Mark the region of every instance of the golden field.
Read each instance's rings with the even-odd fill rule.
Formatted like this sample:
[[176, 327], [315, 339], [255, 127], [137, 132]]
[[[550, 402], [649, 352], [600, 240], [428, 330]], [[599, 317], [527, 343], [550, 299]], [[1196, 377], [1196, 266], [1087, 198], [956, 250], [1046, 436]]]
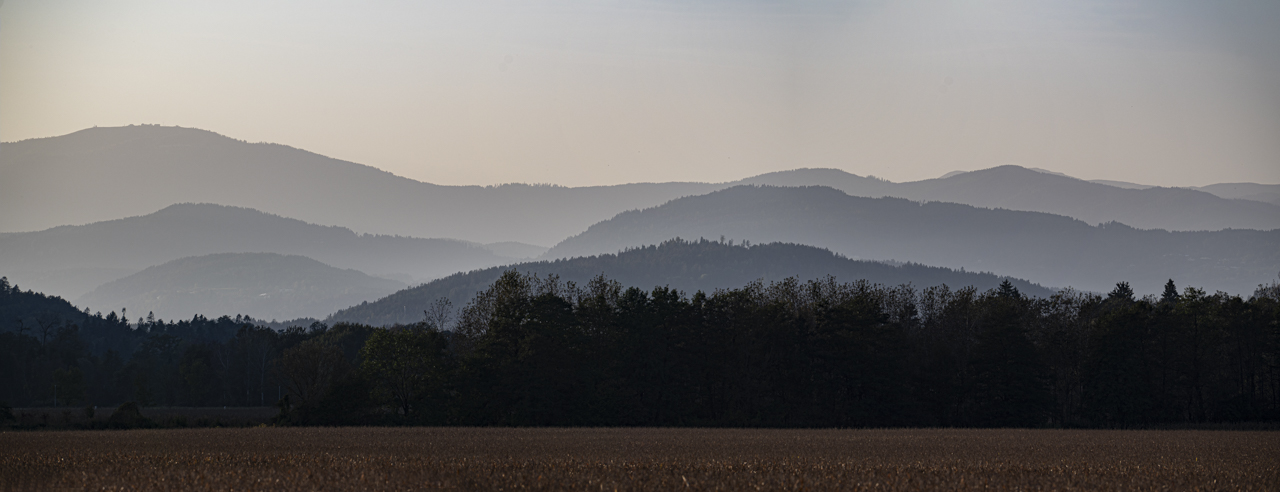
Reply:
[[1235, 431], [967, 430], [818, 430], [575, 428], [216, 428], [208, 429], [0, 433], [0, 489], [195, 490], [761, 490], [1280, 490], [1280, 433]]

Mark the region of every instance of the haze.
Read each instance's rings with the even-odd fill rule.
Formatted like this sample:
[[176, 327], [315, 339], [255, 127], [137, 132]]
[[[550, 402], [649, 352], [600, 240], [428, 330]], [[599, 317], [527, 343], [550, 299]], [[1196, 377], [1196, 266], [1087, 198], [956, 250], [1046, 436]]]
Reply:
[[888, 2], [462, 2], [213, 2], [9, 0], [0, 7], [0, 136], [6, 142], [71, 133], [86, 127], [154, 123], [207, 129], [248, 141], [277, 142], [380, 168], [413, 179], [442, 184], [537, 182], [578, 185], [665, 181], [728, 181], [764, 172], [801, 167], [832, 167], [904, 182], [1006, 164], [1045, 168], [1088, 179], [1109, 179], [1167, 186], [1188, 186], [1237, 181], [1280, 183], [1280, 2]]

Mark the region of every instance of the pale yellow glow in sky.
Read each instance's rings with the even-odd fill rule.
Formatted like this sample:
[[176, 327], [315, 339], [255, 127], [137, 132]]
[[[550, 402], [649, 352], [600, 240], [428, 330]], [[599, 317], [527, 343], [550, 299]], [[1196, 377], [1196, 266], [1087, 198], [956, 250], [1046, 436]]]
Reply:
[[441, 185], [534, 182], [580, 185], [649, 181], [727, 181], [765, 172], [802, 167], [834, 167], [902, 182], [1006, 164], [1045, 168], [1084, 178], [1183, 186], [1235, 181], [1280, 183], [1280, 2], [1074, 1], [667, 2], [643, 1], [510, 2], [458, 1], [288, 2], [133, 0], [9, 0], [0, 7], [0, 139], [7, 141], [64, 134], [88, 127], [149, 123], [202, 128], [243, 140], [281, 143]]

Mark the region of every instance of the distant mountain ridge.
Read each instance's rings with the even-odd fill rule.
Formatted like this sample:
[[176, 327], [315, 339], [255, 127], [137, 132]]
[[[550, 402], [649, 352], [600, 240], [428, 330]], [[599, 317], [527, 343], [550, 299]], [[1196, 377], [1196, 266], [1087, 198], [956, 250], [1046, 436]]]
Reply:
[[[91, 128], [63, 136], [6, 143], [0, 155], [0, 232], [33, 231], [66, 224], [83, 224], [150, 213], [176, 203], [211, 203], [249, 208], [317, 224], [344, 226], [357, 232], [418, 237], [449, 237], [484, 243], [514, 241], [550, 245], [622, 210], [652, 205], [681, 196], [712, 191], [713, 185], [673, 183], [574, 188], [513, 184], [492, 187], [435, 185], [404, 178], [369, 166], [343, 161], [278, 144], [248, 143], [203, 130], [154, 126]], [[71, 195], [76, 200], [54, 200], [49, 197]], [[153, 184], [140, 190], [138, 182]]]
[[184, 257], [223, 253], [273, 253], [305, 256], [331, 266], [399, 279], [407, 276], [406, 283], [439, 277], [460, 271], [510, 262], [512, 258], [499, 256], [482, 245], [456, 240], [367, 235], [359, 235], [346, 228], [317, 225], [244, 208], [207, 204], [177, 204], [147, 215], [77, 226], [64, 226], [36, 232], [0, 236], [0, 274], [39, 291], [74, 298], [103, 283], [149, 267]]
[[1206, 192], [1171, 188], [1126, 189], [1010, 166], [963, 173], [944, 178], [899, 184], [837, 170], [803, 169], [771, 173], [729, 183], [643, 183], [575, 188], [516, 184], [497, 186], [443, 186], [407, 179], [368, 166], [334, 159], [282, 145], [244, 142], [202, 130], [153, 126], [91, 128], [63, 136], [6, 143], [0, 153], [0, 232], [30, 231], [68, 224], [83, 224], [149, 213], [175, 203], [200, 202], [246, 207], [318, 224], [343, 226], [358, 232], [423, 237], [449, 237], [484, 243], [516, 241], [531, 244], [552, 245], [620, 212], [656, 206], [676, 198], [699, 195], [741, 184], [789, 186], [825, 185], [862, 197], [894, 196], [919, 201], [941, 201], [1066, 215], [1093, 223], [1117, 221], [1136, 227], [1187, 230], [1242, 228], [1266, 230], [1280, 227], [1280, 206], [1256, 201], [1223, 199]]
[[282, 320], [309, 317], [322, 318], [340, 309], [369, 300], [377, 299], [404, 288], [405, 284], [392, 280], [372, 277], [356, 270], [335, 268], [303, 256], [268, 253], [221, 253], [210, 255], [180, 258], [102, 285], [75, 301], [76, 306], [113, 310], [124, 308], [137, 315], [152, 313], [162, 319], [190, 319], [197, 314], [212, 318], [224, 315], [245, 315], [264, 320]]
[[1280, 185], [1271, 185], [1252, 183], [1220, 183], [1211, 185], [1198, 187], [1193, 189], [1214, 194], [1221, 197], [1234, 199], [1258, 201], [1280, 205]]
[[[439, 298], [447, 298], [459, 309], [506, 271], [512, 269], [525, 273], [552, 274], [581, 285], [601, 274], [627, 287], [637, 287], [647, 291], [659, 286], [670, 287], [691, 295], [696, 291], [712, 292], [716, 289], [741, 287], [752, 281], [778, 281], [794, 276], [803, 281], [833, 276], [840, 282], [863, 280], [889, 286], [910, 284], [917, 289], [945, 284], [952, 288], [971, 286], [983, 291], [996, 287], [1005, 278], [994, 275], [913, 264], [894, 266], [876, 262], [852, 260], [823, 249], [797, 244], [776, 243], [745, 246], [704, 240], [671, 240], [610, 254], [553, 261], [531, 262], [464, 272], [400, 291], [384, 298], [338, 311], [325, 321], [331, 324], [342, 321], [381, 325], [414, 323], [422, 320], [424, 311]], [[1010, 278], [1011, 282], [1025, 294], [1047, 298], [1053, 291], [1023, 280]]]
[[1280, 269], [1280, 231], [1229, 230], [1209, 232], [1175, 232], [1135, 229], [1115, 222], [1095, 227], [1073, 218], [1043, 213], [980, 208], [960, 204], [936, 202], [923, 203], [897, 198], [854, 197], [829, 187], [740, 186], [699, 196], [677, 199], [658, 207], [622, 213], [554, 246], [543, 258], [553, 259], [615, 252], [637, 244], [652, 244], [671, 238], [725, 237], [761, 243], [785, 240], [820, 247], [858, 259], [897, 260], [991, 272], [1029, 280], [1043, 285], [1106, 292], [1117, 282], [1130, 282], [1138, 292], [1156, 292], [1169, 278], [1178, 283], [1248, 295], [1258, 285], [1272, 280]]
[[[829, 186], [850, 195], [873, 198], [894, 197], [918, 201], [958, 203], [980, 207], [1049, 213], [1071, 217], [1093, 224], [1116, 221], [1140, 229], [1191, 230], [1252, 229], [1267, 230], [1280, 228], [1280, 206], [1262, 201], [1222, 198], [1206, 191], [1182, 188], [1122, 188], [1115, 185], [1086, 181], [1057, 173], [1014, 166], [1001, 166], [988, 169], [954, 174], [949, 177], [902, 183], [858, 176], [833, 169], [804, 169], [771, 173], [743, 180], [743, 184], [783, 186]], [[1258, 197], [1266, 193], [1267, 185], [1255, 185]], [[1225, 193], [1225, 185], [1215, 185], [1209, 188]], [[1254, 196], [1240, 192], [1239, 196]]]

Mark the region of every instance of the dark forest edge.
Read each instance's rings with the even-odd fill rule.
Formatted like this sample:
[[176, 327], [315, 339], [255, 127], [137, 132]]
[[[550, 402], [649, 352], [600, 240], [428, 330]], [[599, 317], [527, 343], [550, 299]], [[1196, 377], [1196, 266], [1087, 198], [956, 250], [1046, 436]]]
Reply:
[[124, 316], [81, 313], [64, 300], [0, 284], [0, 425], [19, 428], [48, 428], [50, 424], [19, 422], [10, 406], [60, 406], [69, 409], [121, 406], [110, 418], [90, 421], [90, 429], [157, 426], [137, 406], [233, 407], [278, 405], [278, 425], [717, 426], [766, 427], [1080, 427], [1111, 428], [1258, 425], [1271, 429], [1280, 418], [1280, 283], [1262, 286], [1249, 298], [1167, 285], [1162, 297], [1137, 298], [1124, 282], [1105, 296], [1067, 290], [1045, 298], [1026, 297], [1008, 282], [993, 290], [893, 287], [828, 279], [801, 282], [794, 279], [690, 295], [661, 286], [648, 292], [600, 277], [580, 285], [554, 277], [508, 271], [456, 313], [445, 299], [426, 311], [422, 322], [383, 328], [347, 323], [272, 330], [244, 317], [167, 322], [144, 318], [133, 327]]

